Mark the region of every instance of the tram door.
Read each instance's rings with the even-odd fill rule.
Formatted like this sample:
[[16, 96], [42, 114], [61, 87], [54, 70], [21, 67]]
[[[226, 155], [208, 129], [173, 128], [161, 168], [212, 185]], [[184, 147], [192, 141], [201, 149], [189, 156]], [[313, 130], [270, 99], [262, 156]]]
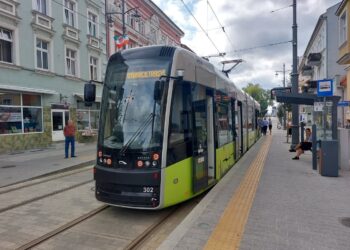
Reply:
[[199, 85], [195, 85], [192, 91], [192, 105], [193, 127], [193, 191], [197, 192], [208, 186], [210, 182], [214, 180], [215, 174], [214, 151], [214, 142], [213, 119], [213, 98], [210, 94], [208, 95], [205, 87]]
[[238, 102], [238, 109], [236, 115], [236, 126], [237, 138], [236, 143], [237, 157], [241, 157], [243, 153], [243, 116], [242, 103], [240, 102]]

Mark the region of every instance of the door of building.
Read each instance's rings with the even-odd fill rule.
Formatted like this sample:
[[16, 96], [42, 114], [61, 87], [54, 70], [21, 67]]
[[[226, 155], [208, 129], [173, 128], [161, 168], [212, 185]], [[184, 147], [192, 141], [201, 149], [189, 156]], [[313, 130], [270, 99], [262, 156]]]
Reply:
[[64, 136], [63, 131], [64, 127], [67, 123], [69, 119], [69, 110], [66, 110], [54, 109], [51, 111], [52, 117], [52, 141], [61, 141], [65, 139]]

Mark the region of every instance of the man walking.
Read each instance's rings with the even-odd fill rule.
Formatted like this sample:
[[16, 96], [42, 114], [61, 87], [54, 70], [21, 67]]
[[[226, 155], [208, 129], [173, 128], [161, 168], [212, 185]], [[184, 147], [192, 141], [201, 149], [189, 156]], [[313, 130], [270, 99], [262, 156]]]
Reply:
[[64, 127], [65, 145], [65, 158], [68, 158], [69, 144], [71, 144], [71, 157], [76, 157], [75, 152], [75, 135], [76, 129], [74, 125], [72, 120], [68, 120], [68, 124]]

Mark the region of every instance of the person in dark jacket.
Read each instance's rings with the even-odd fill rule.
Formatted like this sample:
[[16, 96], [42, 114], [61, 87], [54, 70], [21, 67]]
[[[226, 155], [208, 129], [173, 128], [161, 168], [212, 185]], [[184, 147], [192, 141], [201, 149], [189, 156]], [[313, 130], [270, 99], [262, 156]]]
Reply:
[[74, 125], [72, 120], [68, 120], [68, 124], [64, 127], [65, 145], [65, 158], [68, 158], [69, 146], [70, 143], [71, 145], [71, 157], [76, 157], [75, 152], [75, 134], [76, 130], [75, 125]]

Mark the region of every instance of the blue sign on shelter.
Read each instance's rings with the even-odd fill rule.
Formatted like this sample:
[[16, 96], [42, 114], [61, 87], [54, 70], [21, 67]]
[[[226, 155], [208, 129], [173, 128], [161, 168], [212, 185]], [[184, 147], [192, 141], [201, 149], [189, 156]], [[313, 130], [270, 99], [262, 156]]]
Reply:
[[322, 80], [318, 80], [317, 83], [317, 96], [322, 97], [333, 96], [333, 80], [331, 79], [326, 79]]

